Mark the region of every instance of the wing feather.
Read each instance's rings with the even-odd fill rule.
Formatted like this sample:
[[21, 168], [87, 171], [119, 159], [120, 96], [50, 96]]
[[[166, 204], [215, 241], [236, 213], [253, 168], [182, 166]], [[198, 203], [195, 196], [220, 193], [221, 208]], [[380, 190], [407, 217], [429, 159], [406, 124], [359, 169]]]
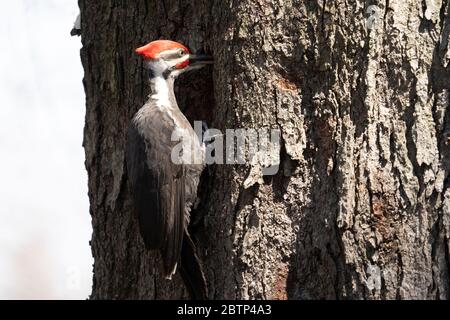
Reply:
[[182, 245], [184, 230], [184, 218], [185, 196], [185, 176], [183, 174], [172, 182], [172, 199], [171, 203], [173, 207], [171, 211], [170, 221], [167, 225], [167, 238], [164, 244], [163, 250], [161, 251], [163, 257], [165, 273], [166, 277], [170, 279], [176, 271], [177, 266], [180, 256]]
[[146, 247], [150, 249], [161, 249], [165, 274], [169, 278], [175, 273], [181, 250], [184, 230], [184, 213], [186, 200], [185, 191], [185, 171], [183, 166], [173, 164], [171, 161], [159, 161], [149, 158], [150, 154], [154, 155], [152, 148], [151, 141], [145, 139], [132, 123], [128, 131], [127, 151], [127, 167], [135, 208], [138, 214], [140, 231]]

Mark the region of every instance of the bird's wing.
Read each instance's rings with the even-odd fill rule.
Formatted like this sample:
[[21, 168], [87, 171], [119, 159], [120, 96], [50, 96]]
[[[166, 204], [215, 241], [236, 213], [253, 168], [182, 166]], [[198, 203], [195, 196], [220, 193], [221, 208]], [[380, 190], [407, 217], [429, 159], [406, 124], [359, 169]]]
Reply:
[[180, 172], [180, 176], [175, 178], [169, 186], [167, 195], [170, 197], [170, 203], [172, 207], [170, 211], [172, 214], [168, 216], [168, 219], [166, 227], [166, 233], [167, 237], [161, 252], [163, 259], [165, 274], [165, 276], [170, 279], [175, 274], [182, 247], [184, 229], [185, 197], [185, 176], [184, 172]]
[[153, 139], [145, 139], [132, 123], [128, 131], [127, 151], [127, 168], [133, 196], [134, 204], [138, 214], [141, 234], [148, 249], [161, 249], [166, 277], [170, 277], [175, 272], [181, 249], [184, 229], [185, 181], [185, 174], [183, 166], [173, 164], [169, 158], [164, 158], [162, 153], [157, 150], [156, 140], [152, 145]]

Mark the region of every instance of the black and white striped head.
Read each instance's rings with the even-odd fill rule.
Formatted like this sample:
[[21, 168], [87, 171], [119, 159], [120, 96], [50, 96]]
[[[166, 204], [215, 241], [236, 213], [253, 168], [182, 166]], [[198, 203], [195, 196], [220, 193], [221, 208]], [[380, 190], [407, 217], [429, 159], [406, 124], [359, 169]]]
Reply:
[[136, 52], [144, 58], [146, 68], [150, 69], [153, 76], [166, 78], [171, 77], [175, 77], [186, 71], [200, 68], [208, 64], [214, 63], [212, 57], [205, 55], [191, 54], [188, 48], [181, 44], [170, 40], [156, 40], [135, 50]]

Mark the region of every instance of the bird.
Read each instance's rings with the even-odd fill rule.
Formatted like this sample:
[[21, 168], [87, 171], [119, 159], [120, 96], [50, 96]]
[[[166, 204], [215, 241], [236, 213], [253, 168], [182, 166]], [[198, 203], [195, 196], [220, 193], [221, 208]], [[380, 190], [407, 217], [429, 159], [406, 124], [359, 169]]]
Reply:
[[205, 145], [198, 136], [185, 116], [179, 109], [174, 92], [174, 80], [182, 73], [200, 68], [213, 63], [213, 58], [205, 54], [192, 54], [188, 48], [181, 43], [169, 40], [156, 40], [134, 50], [142, 57], [144, 66], [148, 71], [148, 76], [151, 92], [146, 102], [133, 116], [128, 131], [126, 154], [127, 170], [131, 187], [132, 198], [138, 218], [140, 233], [146, 248], [150, 250], [159, 250], [162, 256], [163, 272], [166, 279], [171, 279], [178, 267], [192, 299], [206, 299], [207, 293], [206, 283], [202, 268], [196, 253], [196, 249], [188, 230], [190, 213], [197, 198], [197, 190], [201, 174], [204, 167]]

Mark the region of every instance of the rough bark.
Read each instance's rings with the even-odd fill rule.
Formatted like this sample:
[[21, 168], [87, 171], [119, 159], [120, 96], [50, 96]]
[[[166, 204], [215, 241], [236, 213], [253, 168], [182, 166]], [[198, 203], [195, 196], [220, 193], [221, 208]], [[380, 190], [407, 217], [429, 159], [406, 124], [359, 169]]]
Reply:
[[[215, 68], [185, 76], [177, 82], [178, 101], [191, 120], [206, 120], [213, 128], [279, 128], [282, 132], [281, 168], [278, 174], [245, 190], [243, 185], [251, 166], [214, 165], [207, 168], [201, 180], [200, 202], [192, 228], [206, 272], [210, 298], [242, 299], [446, 299], [450, 298], [450, 221], [449, 156], [450, 116], [448, 112], [450, 81], [450, 8], [448, 0], [327, 1], [271, 0], [92, 1], [80, 0], [83, 48], [81, 54], [85, 72], [86, 108], [85, 146], [93, 229], [92, 250], [95, 260], [92, 298], [157, 298], [186, 298], [186, 291], [178, 275], [172, 282], [161, 279], [159, 255], [144, 250], [132, 210], [124, 161], [126, 129], [133, 114], [143, 103], [148, 93], [142, 65], [132, 49], [154, 39], [165, 38], [180, 41], [195, 50], [203, 49], [215, 56]], [[379, 6], [378, 18], [370, 29], [366, 29], [368, 5]]]

